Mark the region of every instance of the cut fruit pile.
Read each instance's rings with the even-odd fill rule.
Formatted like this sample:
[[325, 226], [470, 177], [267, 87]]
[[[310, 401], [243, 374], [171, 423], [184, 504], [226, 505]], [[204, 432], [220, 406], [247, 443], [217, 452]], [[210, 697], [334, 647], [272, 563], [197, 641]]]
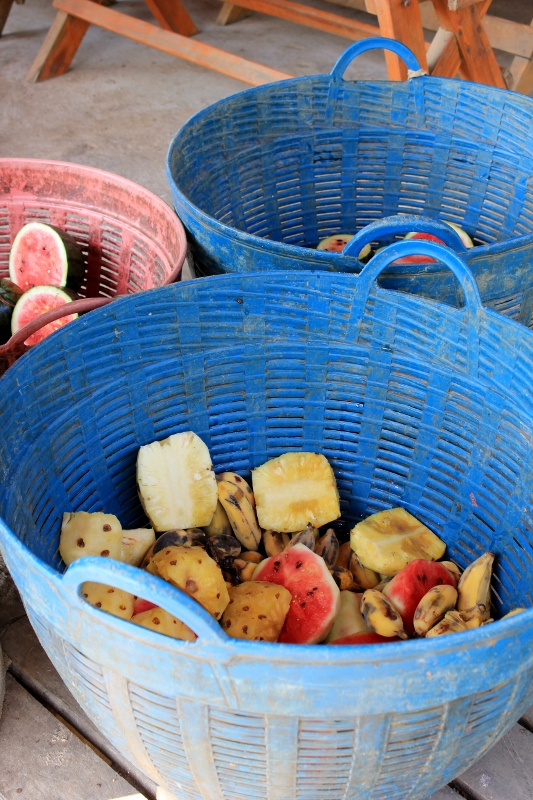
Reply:
[[[244, 478], [230, 471], [214, 476], [208, 447], [190, 430], [140, 448], [137, 460], [137, 483], [141, 502], [153, 527], [149, 529], [123, 530], [116, 516], [99, 512], [70, 512], [64, 513], [59, 548], [66, 566], [87, 554], [111, 558], [142, 568], [185, 592], [214, 617], [230, 637], [258, 641], [305, 644], [374, 644], [418, 637], [435, 637], [479, 627], [493, 621], [490, 614], [490, 588], [494, 554], [482, 555], [463, 572], [452, 561], [438, 561], [445, 556], [446, 544], [402, 507], [381, 511], [356, 524], [352, 531], [340, 517], [339, 496], [333, 471], [324, 455], [289, 451], [252, 471], [253, 491]], [[116, 588], [88, 582], [81, 589], [88, 602], [102, 610], [177, 639], [195, 641], [196, 634], [175, 617], [153, 603]], [[525, 609], [513, 609], [507, 617]]]
[[[0, 280], [0, 343], [5, 343], [11, 334], [15, 334], [25, 325], [46, 312], [70, 302], [77, 297], [75, 292], [81, 287], [84, 275], [84, 261], [82, 252], [74, 239], [67, 233], [53, 226], [38, 222], [30, 222], [21, 228], [14, 239], [9, 256], [9, 280]], [[54, 331], [76, 318], [78, 314], [72, 314], [51, 322], [30, 336], [25, 342], [28, 347], [36, 344]]]
[[[353, 234], [346, 234], [340, 233], [326, 237], [319, 242], [316, 248], [318, 250], [332, 252], [342, 252], [344, 248], [353, 237]], [[435, 259], [422, 255], [414, 255], [404, 257], [393, 262], [394, 266], [405, 265], [414, 265], [435, 262]], [[473, 248], [474, 244], [470, 236], [458, 224], [445, 220], [441, 220], [446, 224], [453, 228], [460, 238], [466, 248]], [[431, 234], [422, 232], [410, 232], [405, 235], [405, 240], [416, 239], [433, 242], [438, 244], [445, 245], [443, 240]], [[367, 262], [378, 252], [384, 248], [380, 246], [374, 251], [369, 243], [363, 247], [358, 256], [358, 260], [363, 263]]]

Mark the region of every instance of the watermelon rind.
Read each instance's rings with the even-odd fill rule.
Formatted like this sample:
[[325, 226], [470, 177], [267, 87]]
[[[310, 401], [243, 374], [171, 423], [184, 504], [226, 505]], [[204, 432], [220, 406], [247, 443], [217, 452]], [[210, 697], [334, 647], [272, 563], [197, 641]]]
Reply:
[[330, 631], [340, 606], [340, 591], [332, 577], [323, 558], [302, 544], [298, 544], [277, 555], [264, 560], [258, 565], [253, 574], [252, 580], [266, 581], [284, 586], [292, 594], [292, 600], [278, 641], [282, 643], [307, 644], [315, 644], [324, 640]]
[[[53, 285], [60, 288], [67, 287], [76, 291], [82, 286], [85, 271], [83, 253], [74, 238], [66, 232], [54, 226], [34, 221], [23, 226], [16, 235], [9, 256], [9, 278], [25, 291], [34, 286]], [[52, 280], [46, 269], [37, 263], [35, 255], [23, 268], [21, 263], [22, 255], [28, 256], [24, 251], [25, 240], [29, 235], [42, 237], [43, 243], [48, 239], [58, 251], [60, 262], [57, 266], [60, 274], [56, 279]]]
[[[25, 325], [50, 309], [72, 302], [72, 300], [67, 291], [53, 286], [35, 286], [25, 292], [16, 303], [11, 320], [11, 331], [13, 335]], [[78, 314], [72, 314], [51, 323], [30, 336], [25, 342], [28, 347], [36, 344], [56, 329], [61, 327], [69, 321], [69, 317], [73, 319], [77, 318]], [[39, 305], [39, 300], [42, 307], [41, 311], [33, 313], [31, 308]], [[62, 301], [54, 302], [50, 307], [47, 303], [46, 298]]]
[[5, 344], [11, 333], [11, 321], [14, 307], [22, 294], [22, 290], [8, 279], [0, 279], [0, 344]]

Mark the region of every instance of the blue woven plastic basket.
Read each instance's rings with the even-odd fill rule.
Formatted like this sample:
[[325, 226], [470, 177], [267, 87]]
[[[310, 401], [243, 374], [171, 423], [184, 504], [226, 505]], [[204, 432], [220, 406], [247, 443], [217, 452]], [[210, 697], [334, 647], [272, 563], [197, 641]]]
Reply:
[[[258, 87], [221, 100], [192, 117], [177, 133], [168, 150], [167, 171], [176, 211], [187, 228], [197, 274], [278, 270], [361, 271], [358, 253], [368, 239], [364, 227], [374, 222], [370, 239], [385, 245], [400, 233], [398, 226], [391, 228], [385, 218], [402, 214], [427, 218], [421, 228], [443, 238], [430, 222], [437, 219], [457, 222], [472, 236], [477, 247], [465, 254], [485, 304], [530, 325], [533, 295], [522, 296], [533, 284], [533, 98], [468, 82], [422, 76], [413, 53], [399, 43], [388, 39], [370, 39], [351, 45], [328, 75], [300, 78]], [[412, 76], [405, 82], [345, 81], [342, 74], [359, 53], [378, 47], [393, 50], [405, 60]], [[433, 265], [413, 276], [413, 268], [393, 268], [396, 278], [384, 285], [447, 301], [454, 299], [453, 286], [443, 265]], [[340, 232], [360, 234], [341, 255], [313, 250], [321, 238]], [[418, 228], [413, 218], [406, 220], [402, 233]]]
[[[150, 574], [107, 559], [81, 559], [63, 575], [57, 549], [62, 512], [75, 509], [115, 512], [126, 528], [145, 523], [134, 484], [137, 447], [181, 430], [194, 429], [210, 447], [216, 471], [232, 468], [248, 475], [251, 468], [286, 450], [323, 451], [336, 471], [344, 515], [352, 521], [391, 505], [403, 505], [446, 540], [449, 554], [463, 566], [489, 548], [497, 553], [493, 598], [496, 615], [518, 605], [533, 606], [533, 397], [529, 386], [533, 367], [533, 334], [524, 327], [481, 307], [476, 285], [458, 256], [436, 245], [407, 242], [392, 246], [374, 259], [359, 276], [300, 272], [289, 276], [225, 276], [176, 285], [119, 300], [57, 332], [20, 359], [0, 381], [0, 514], [0, 546], [43, 646], [83, 708], [113, 744], [178, 800], [327, 800], [344, 796], [352, 800], [421, 800], [474, 762], [514, 723], [533, 700], [533, 610], [475, 631], [441, 638], [367, 647], [292, 646], [233, 640], [192, 599]], [[420, 252], [447, 262], [461, 284], [466, 303], [462, 310], [379, 288], [375, 278], [394, 258]], [[121, 587], [166, 607], [200, 635], [196, 643], [174, 641], [90, 607], [79, 594], [86, 579]]]

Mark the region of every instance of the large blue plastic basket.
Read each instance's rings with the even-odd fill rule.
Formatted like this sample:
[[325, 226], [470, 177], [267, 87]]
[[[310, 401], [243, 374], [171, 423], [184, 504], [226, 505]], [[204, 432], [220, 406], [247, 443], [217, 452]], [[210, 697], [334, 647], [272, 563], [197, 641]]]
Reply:
[[[443, 238], [431, 220], [455, 221], [470, 233], [477, 246], [465, 254], [485, 304], [530, 325], [533, 304], [530, 289], [533, 283], [533, 98], [468, 82], [424, 76], [412, 52], [394, 40], [380, 38], [354, 43], [338, 61], [331, 74], [287, 80], [244, 91], [215, 103], [191, 118], [176, 134], [168, 151], [167, 170], [175, 208], [187, 229], [197, 274], [278, 270], [315, 270], [360, 272], [359, 251], [368, 240], [385, 244], [407, 230], [425, 229]], [[412, 76], [405, 82], [344, 81], [343, 75], [351, 61], [361, 52], [378, 47], [393, 50], [405, 60]], [[412, 268], [394, 268], [395, 279], [385, 285], [450, 302], [454, 289], [443, 265], [431, 265], [421, 274]], [[313, 250], [321, 238], [340, 232], [358, 234], [342, 255]], [[407, 214], [402, 228], [395, 217]]]
[[[42, 644], [76, 698], [110, 741], [177, 800], [421, 800], [473, 763], [517, 720], [533, 700], [533, 610], [470, 632], [434, 639], [364, 647], [296, 646], [234, 640], [193, 600], [149, 573], [99, 557], [79, 560], [63, 576], [58, 550], [61, 515], [66, 509], [115, 512], [126, 528], [146, 522], [136, 493], [135, 464], [138, 446], [190, 428], [209, 445], [216, 471], [232, 468], [247, 475], [253, 467], [286, 450], [318, 451], [326, 454], [336, 474], [344, 516], [353, 521], [385, 507], [403, 505], [447, 541], [449, 555], [463, 566], [489, 548], [497, 554], [492, 603], [497, 616], [517, 605], [533, 606], [533, 334], [526, 328], [482, 307], [475, 283], [459, 257], [436, 245], [406, 242], [380, 253], [360, 274], [229, 275], [172, 286], [119, 300], [55, 333], [18, 361], [0, 381], [0, 514], [0, 546]], [[195, 644], [172, 640], [99, 611], [80, 597], [80, 585], [89, 579], [120, 587], [162, 605], [199, 634]], [[459, 309], [380, 288], [376, 276], [395, 258], [421, 251], [447, 263], [461, 284], [466, 303]]]

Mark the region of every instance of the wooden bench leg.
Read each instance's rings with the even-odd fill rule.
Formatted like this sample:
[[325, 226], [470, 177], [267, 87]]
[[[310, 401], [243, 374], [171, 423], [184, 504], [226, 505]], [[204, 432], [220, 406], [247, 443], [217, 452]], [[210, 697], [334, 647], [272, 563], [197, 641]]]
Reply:
[[[512, 82], [511, 88], [518, 93], [529, 94], [533, 91], [533, 51], [528, 58], [520, 56], [515, 56], [511, 64], [510, 70]], [[533, 28], [533, 19], [529, 27]]]
[[192, 36], [199, 31], [187, 11], [181, 0], [145, 0], [155, 18], [163, 29], [172, 31], [180, 34], [184, 36]]
[[[403, 43], [413, 51], [423, 69], [427, 70], [426, 50], [418, 0], [379, 0], [375, 0], [376, 11], [382, 36], [395, 39]], [[407, 69], [403, 61], [395, 54], [385, 51], [385, 55], [389, 78], [393, 80], [407, 80]]]
[[1, 35], [6, 22], [10, 12], [14, 0], [0, 0], [0, 35]]
[[230, 2], [224, 2], [217, 19], [217, 24], [224, 26], [241, 20], [250, 15], [250, 10], [241, 7]]
[[68, 70], [89, 26], [88, 22], [83, 21], [62, 11], [58, 11], [41, 47], [31, 66], [26, 78], [27, 82], [38, 82], [62, 75]]

